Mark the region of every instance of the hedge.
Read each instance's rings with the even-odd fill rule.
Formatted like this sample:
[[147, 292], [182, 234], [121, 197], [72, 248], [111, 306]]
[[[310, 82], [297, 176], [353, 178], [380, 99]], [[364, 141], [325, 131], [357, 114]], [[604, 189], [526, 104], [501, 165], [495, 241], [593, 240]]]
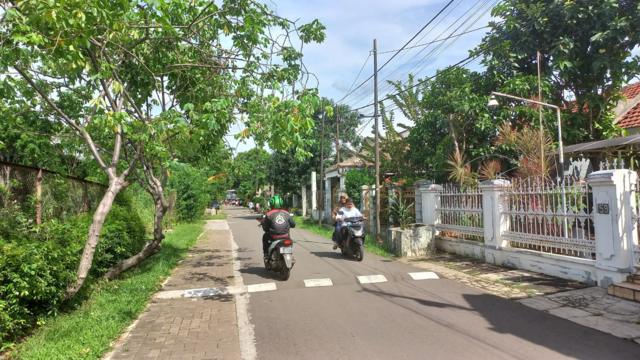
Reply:
[[[35, 326], [43, 322], [45, 318], [58, 312], [62, 304], [67, 284], [74, 279], [92, 217], [87, 214], [67, 218], [63, 221], [52, 220], [35, 227], [17, 207], [0, 208], [0, 333], [1, 349], [8, 346]], [[97, 279], [112, 265], [138, 252], [145, 243], [145, 226], [127, 196], [123, 193], [117, 197], [116, 201], [104, 224], [99, 245], [96, 250], [90, 276]]]

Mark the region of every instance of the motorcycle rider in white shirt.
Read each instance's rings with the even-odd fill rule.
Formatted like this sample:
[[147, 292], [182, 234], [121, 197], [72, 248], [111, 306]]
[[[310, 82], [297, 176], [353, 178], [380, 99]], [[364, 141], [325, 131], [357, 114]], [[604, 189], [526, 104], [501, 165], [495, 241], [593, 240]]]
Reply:
[[361, 212], [354, 205], [353, 201], [350, 198], [346, 200], [345, 206], [340, 209], [334, 218], [337, 222], [337, 231], [339, 235], [339, 244], [342, 244], [344, 235], [342, 231], [341, 231], [344, 220], [350, 218], [359, 217], [364, 218]]

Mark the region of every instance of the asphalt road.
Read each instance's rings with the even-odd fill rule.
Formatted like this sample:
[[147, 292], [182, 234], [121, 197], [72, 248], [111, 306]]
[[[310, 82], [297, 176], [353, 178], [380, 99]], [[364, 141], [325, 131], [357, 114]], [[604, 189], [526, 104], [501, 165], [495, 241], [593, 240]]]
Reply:
[[[275, 282], [278, 290], [251, 293], [249, 301], [250, 318], [254, 328], [258, 359], [501, 359], [640, 359], [640, 346], [524, 306], [519, 303], [502, 299], [447, 279], [413, 280], [408, 273], [422, 271], [411, 266], [366, 253], [362, 262], [348, 260], [332, 249], [330, 241], [306, 231], [293, 229], [295, 263], [289, 281], [281, 282], [262, 266], [261, 233], [254, 216], [244, 209], [225, 210], [230, 215], [228, 221], [237, 245], [240, 269], [245, 285]], [[362, 285], [356, 276], [383, 275], [388, 281]], [[331, 279], [332, 287], [305, 287], [305, 279]]]

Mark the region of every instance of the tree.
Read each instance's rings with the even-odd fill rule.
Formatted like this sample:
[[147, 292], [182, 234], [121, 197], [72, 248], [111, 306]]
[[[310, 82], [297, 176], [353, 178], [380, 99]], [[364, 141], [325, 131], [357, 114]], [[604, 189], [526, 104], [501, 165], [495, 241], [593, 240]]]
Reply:
[[450, 68], [438, 72], [432, 80], [424, 81], [417, 86], [413, 84], [413, 77], [409, 77], [409, 82], [406, 86], [399, 82], [392, 83], [399, 94], [392, 96], [392, 100], [406, 116], [415, 123], [406, 141], [410, 148], [406, 153], [416, 171], [424, 171], [426, 176], [438, 181], [443, 181], [447, 178], [444, 170], [449, 159], [455, 154], [466, 159], [483, 158], [493, 153], [492, 140], [495, 136], [496, 121], [486, 106], [492, 83], [482, 74], [461, 68]]
[[240, 153], [234, 158], [231, 171], [232, 175], [232, 182], [237, 191], [241, 199], [252, 199], [258, 191], [268, 184], [268, 176], [270, 155], [266, 150], [259, 148], [254, 148], [248, 151]]
[[[571, 142], [595, 140], [610, 136], [616, 133], [612, 111], [620, 97], [619, 88], [640, 72], [640, 57], [632, 55], [632, 50], [640, 44], [640, 3], [632, 0], [611, 0], [595, 1], [585, 0], [565, 1], [543, 0], [506, 0], [493, 8], [492, 15], [500, 19], [491, 23], [491, 31], [483, 40], [476, 53], [485, 55], [483, 61], [492, 77], [500, 84], [517, 75], [537, 75], [536, 52], [541, 51], [543, 77], [552, 84], [552, 98], [546, 98], [548, 102], [559, 103], [573, 111], [564, 115], [565, 128], [569, 130], [566, 137]], [[565, 97], [565, 93], [570, 93], [573, 97]]]
[[[4, 2], [0, 33], [0, 69], [2, 82], [16, 91], [15, 96], [51, 113], [50, 120], [60, 122], [78, 134], [108, 180], [109, 185], [94, 215], [78, 270], [77, 281], [69, 285], [68, 296], [73, 296], [82, 286], [90, 268], [102, 225], [117, 193], [129, 184], [129, 178], [139, 164], [158, 196], [162, 193], [161, 175], [174, 145], [195, 134], [200, 144], [219, 142], [237, 112], [246, 114], [247, 129], [242, 136], [253, 136], [277, 149], [297, 146], [303, 155], [309, 132], [313, 124], [310, 115], [318, 96], [311, 90], [288, 91], [302, 78], [301, 48], [296, 49], [292, 38], [299, 34], [299, 45], [324, 39], [323, 27], [317, 20], [303, 26], [274, 15], [266, 6], [248, 0], [225, 2], [219, 5], [209, 1], [145, 1], [65, 0], [47, 2], [29, 0], [18, 2]], [[294, 133], [292, 137], [283, 142], [283, 133]]]
[[[394, 124], [394, 112], [388, 112], [382, 103], [380, 108], [382, 127], [385, 134], [379, 133], [379, 139], [380, 161], [380, 174], [392, 174], [395, 179], [402, 180], [413, 179], [415, 174], [409, 159], [410, 148], [405, 138], [403, 138]], [[361, 155], [363, 159], [372, 164], [375, 163], [375, 142], [370, 138], [363, 142]]]
[[[320, 166], [322, 151], [325, 159], [323, 166], [327, 167], [334, 163], [337, 157], [335, 151], [336, 139], [338, 135], [342, 154], [341, 161], [345, 159], [351, 148], [357, 147], [361, 143], [361, 138], [357, 131], [360, 124], [357, 114], [346, 105], [337, 105], [330, 99], [322, 98], [314, 113], [314, 125], [313, 132], [315, 137], [308, 147], [309, 156], [302, 158], [296, 155], [296, 149], [291, 149], [287, 151], [276, 151], [272, 154], [269, 167], [269, 182], [274, 185], [278, 192], [289, 193], [297, 192], [303, 184], [309, 184], [311, 171], [320, 171]], [[322, 128], [324, 115], [324, 131]], [[339, 131], [336, 133], [337, 125]]]

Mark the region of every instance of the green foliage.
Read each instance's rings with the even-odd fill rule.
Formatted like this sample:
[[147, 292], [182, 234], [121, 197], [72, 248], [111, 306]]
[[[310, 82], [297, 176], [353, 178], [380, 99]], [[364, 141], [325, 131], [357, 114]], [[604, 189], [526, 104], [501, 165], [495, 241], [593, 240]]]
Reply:
[[[35, 228], [19, 208], [14, 206], [9, 208], [0, 208], [0, 276], [0, 338], [3, 348], [34, 326], [42, 324], [45, 317], [56, 314], [62, 303], [67, 284], [75, 278], [75, 273], [91, 219], [87, 214], [69, 217], [62, 221], [53, 219]], [[106, 269], [118, 262], [138, 252], [145, 242], [145, 229], [141, 219], [137, 215], [138, 209], [134, 208], [124, 193], [118, 197], [113, 209], [107, 218], [101, 234], [102, 238], [95, 255], [91, 276], [96, 278], [102, 275]]]
[[355, 205], [359, 207], [361, 203], [361, 187], [365, 185], [370, 186], [375, 183], [375, 177], [370, 169], [356, 169], [347, 171], [345, 174], [345, 189], [350, 198], [352, 198]]
[[460, 68], [454, 68], [438, 72], [434, 78], [412, 89], [414, 78], [409, 77], [409, 82], [406, 86], [398, 82], [392, 84], [401, 93], [391, 98], [394, 102], [409, 119], [414, 121], [415, 125], [411, 130], [407, 140], [409, 147], [397, 159], [405, 157], [410, 158], [413, 168], [423, 176], [440, 182], [446, 180], [446, 163], [450, 156], [457, 150], [471, 160], [493, 153], [492, 142], [496, 135], [496, 120], [486, 105], [491, 88], [491, 83], [485, 75]]
[[[148, 259], [139, 267], [130, 271], [113, 281], [96, 283], [87, 300], [76, 309], [53, 316], [47, 316], [43, 325], [34, 334], [17, 345], [11, 353], [11, 358], [26, 359], [100, 359], [111, 347], [113, 342], [140, 314], [145, 309], [152, 294], [159, 289], [163, 280], [169, 275], [179, 260], [183, 258], [202, 231], [202, 223], [179, 224], [175, 230], [168, 234], [159, 253]], [[0, 312], [0, 318], [4, 313]]]
[[391, 218], [392, 223], [402, 229], [406, 228], [415, 221], [413, 213], [411, 209], [414, 207], [414, 203], [408, 203], [403, 199], [394, 199], [391, 203], [389, 211]]
[[[499, 83], [504, 83], [514, 76], [537, 74], [537, 50], [542, 53], [541, 67], [544, 79], [552, 84], [552, 103], [563, 103], [576, 111], [565, 115], [567, 138], [571, 143], [599, 139], [610, 136], [616, 132], [610, 113], [617, 103], [621, 86], [640, 72], [640, 57], [632, 55], [632, 50], [640, 44], [640, 2], [609, 0], [603, 1], [507, 0], [494, 7], [491, 15], [501, 19], [490, 24], [492, 28], [476, 52], [484, 52], [484, 63], [492, 77]], [[575, 98], [576, 104], [572, 105], [564, 97], [564, 92], [570, 92]], [[537, 94], [537, 90], [526, 95]]]
[[[268, 179], [270, 156], [266, 150], [259, 148], [253, 148], [251, 150], [237, 154], [233, 161], [231, 168], [231, 184], [235, 188], [240, 199], [250, 199], [254, 197], [257, 191], [268, 183]], [[287, 174], [281, 174], [281, 176], [287, 176]]]
[[206, 171], [192, 166], [188, 164], [174, 163], [171, 167], [171, 174], [168, 185], [169, 189], [176, 192], [176, 202], [175, 207], [177, 219], [183, 221], [191, 221], [202, 218], [204, 211], [212, 197], [211, 186], [208, 182], [208, 177]]

